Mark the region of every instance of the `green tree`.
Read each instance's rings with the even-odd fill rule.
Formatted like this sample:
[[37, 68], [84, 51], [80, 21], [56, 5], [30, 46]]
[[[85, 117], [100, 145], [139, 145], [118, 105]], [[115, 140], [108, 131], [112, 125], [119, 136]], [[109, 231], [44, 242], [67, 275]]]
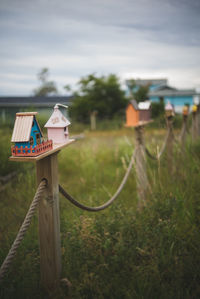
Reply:
[[56, 85], [54, 81], [50, 81], [48, 80], [49, 76], [49, 72], [48, 68], [43, 68], [37, 75], [39, 82], [40, 82], [40, 86], [33, 91], [35, 96], [48, 96], [53, 94], [57, 94], [57, 89]]
[[145, 85], [142, 85], [138, 87], [136, 84], [135, 80], [134, 79], [130, 79], [128, 83], [128, 87], [130, 92], [130, 96], [132, 97], [138, 102], [146, 100], [148, 97], [149, 88], [149, 84]]
[[89, 119], [90, 114], [94, 111], [97, 111], [99, 118], [109, 118], [122, 112], [122, 110], [124, 114], [124, 109], [128, 101], [125, 98], [124, 92], [121, 90], [119, 80], [114, 74], [111, 74], [106, 77], [105, 76], [99, 77], [95, 76], [95, 74], [91, 74], [79, 80], [79, 91], [74, 93], [74, 98], [73, 103], [69, 111], [72, 117], [80, 121], [87, 122]]
[[146, 86], [139, 86], [138, 90], [134, 93], [134, 97], [137, 102], [143, 101], [147, 100], [148, 97], [149, 85], [144, 85]]

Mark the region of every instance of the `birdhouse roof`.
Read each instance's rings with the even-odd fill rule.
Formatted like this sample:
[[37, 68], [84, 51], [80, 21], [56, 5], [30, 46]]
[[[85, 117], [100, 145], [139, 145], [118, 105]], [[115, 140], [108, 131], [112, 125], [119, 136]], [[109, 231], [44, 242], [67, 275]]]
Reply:
[[16, 113], [16, 117], [13, 132], [11, 142], [26, 142], [30, 140], [30, 138], [31, 130], [34, 119], [34, 117], [36, 121], [41, 134], [42, 136], [42, 133], [39, 125], [35, 117], [35, 115], [38, 113], [36, 112], [19, 112], [21, 113]]
[[138, 106], [139, 108], [139, 110], [149, 110], [151, 105], [151, 102], [150, 101], [146, 101], [144, 102], [139, 102]]
[[67, 126], [71, 124], [70, 123], [67, 119], [62, 113], [59, 109], [60, 108], [54, 108], [54, 110], [51, 116], [45, 125], [46, 128], [62, 128]]
[[138, 107], [138, 105], [135, 99], [131, 100], [130, 101], [131, 106], [132, 105], [135, 110], [136, 110], [140, 109]]
[[173, 107], [172, 104], [170, 102], [168, 102], [165, 107], [166, 112], [167, 111], [171, 111], [175, 109]]

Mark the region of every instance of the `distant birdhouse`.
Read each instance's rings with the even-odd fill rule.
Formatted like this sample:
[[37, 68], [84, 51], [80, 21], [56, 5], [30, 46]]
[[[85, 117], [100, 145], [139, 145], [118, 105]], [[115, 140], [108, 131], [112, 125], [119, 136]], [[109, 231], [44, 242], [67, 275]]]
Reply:
[[16, 113], [16, 118], [12, 135], [11, 142], [15, 143], [15, 145], [11, 147], [12, 155], [15, 156], [36, 156], [51, 149], [52, 147], [52, 141], [43, 141], [43, 137], [42, 132], [38, 123], [36, 119], [36, 116], [37, 112], [19, 112], [21, 113]]
[[126, 109], [126, 124], [125, 126], [129, 127], [133, 127], [138, 125], [143, 122], [143, 123], [148, 122], [151, 120], [151, 105], [150, 101], [143, 102], [137, 103], [136, 100], [131, 100], [128, 105]]
[[165, 107], [165, 111], [166, 117], [173, 117], [174, 115], [174, 109], [171, 103], [170, 104], [169, 100]]
[[183, 108], [182, 112], [183, 116], [188, 116], [189, 112], [189, 108], [188, 105], [184, 105]]
[[143, 102], [139, 102], [138, 106], [139, 108], [139, 121], [142, 121], [147, 122], [151, 120], [151, 103], [150, 101], [147, 101]]
[[192, 108], [192, 113], [196, 113], [198, 110], [198, 106], [197, 105], [193, 105]]
[[54, 106], [54, 110], [51, 116], [45, 125], [45, 126], [47, 129], [48, 139], [50, 139], [56, 144], [65, 143], [67, 142], [69, 138], [68, 127], [70, 124], [69, 120], [65, 117], [59, 109], [59, 106], [62, 106], [66, 108], [68, 107], [61, 104], [57, 104]]

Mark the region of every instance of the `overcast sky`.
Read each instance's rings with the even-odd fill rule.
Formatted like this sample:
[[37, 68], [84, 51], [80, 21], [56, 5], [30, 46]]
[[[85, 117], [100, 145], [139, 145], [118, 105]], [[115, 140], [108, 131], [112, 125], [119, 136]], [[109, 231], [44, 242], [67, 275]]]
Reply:
[[60, 94], [64, 93], [63, 85], [70, 84], [74, 88], [76, 83], [82, 77], [92, 73], [99, 75], [107, 75], [113, 72], [120, 77], [122, 82], [128, 78], [167, 78], [170, 85], [180, 88], [200, 88], [200, 0], [194, 0], [104, 0], [0, 0], [0, 95], [31, 95], [34, 88], [38, 86], [36, 74], [44, 67], [48, 67], [50, 71], [50, 79], [56, 81]]

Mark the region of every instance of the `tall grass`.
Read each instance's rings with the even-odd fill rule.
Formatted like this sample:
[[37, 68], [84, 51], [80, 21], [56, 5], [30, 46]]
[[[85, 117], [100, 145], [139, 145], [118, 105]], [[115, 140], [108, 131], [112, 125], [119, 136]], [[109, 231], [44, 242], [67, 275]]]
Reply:
[[7, 128], [3, 128], [5, 129], [0, 129], [0, 176], [4, 176], [12, 172], [13, 171], [20, 171], [25, 167], [20, 163], [14, 163], [9, 161], [9, 157], [11, 156], [11, 137], [12, 133], [11, 129]]
[[[172, 175], [169, 174], [167, 161], [164, 156], [160, 166], [156, 162], [147, 160], [149, 177], [152, 189], [152, 193], [148, 195], [146, 206], [141, 211], [137, 211], [137, 201], [135, 174], [133, 170], [123, 191], [111, 207], [99, 213], [91, 213], [80, 210], [69, 203], [60, 196], [61, 239], [62, 245], [62, 277], [66, 277], [72, 282], [72, 287], [68, 290], [62, 287], [49, 297], [56, 298], [184, 298], [198, 298], [200, 294], [199, 282], [200, 278], [200, 237], [199, 232], [200, 186], [199, 181], [200, 159], [200, 142], [193, 145], [189, 145], [184, 156], [180, 153], [179, 148], [175, 148]], [[133, 139], [131, 130], [125, 137], [125, 130], [114, 133], [104, 132], [86, 134], [86, 138], [75, 143], [64, 150], [59, 155], [59, 179], [62, 186], [78, 200], [90, 206], [102, 204], [113, 194], [121, 181], [133, 149]], [[47, 298], [39, 282], [39, 252], [37, 224], [37, 217], [35, 216], [14, 262], [1, 287], [0, 298]], [[35, 192], [35, 173], [32, 169], [30, 172], [21, 173], [17, 181], [11, 184], [10, 189], [6, 189], [1, 196], [0, 216], [0, 261], [4, 259], [24, 217]], [[164, 138], [163, 131], [156, 131], [148, 130], [146, 134], [146, 142], [152, 151], [156, 151], [155, 147]]]

